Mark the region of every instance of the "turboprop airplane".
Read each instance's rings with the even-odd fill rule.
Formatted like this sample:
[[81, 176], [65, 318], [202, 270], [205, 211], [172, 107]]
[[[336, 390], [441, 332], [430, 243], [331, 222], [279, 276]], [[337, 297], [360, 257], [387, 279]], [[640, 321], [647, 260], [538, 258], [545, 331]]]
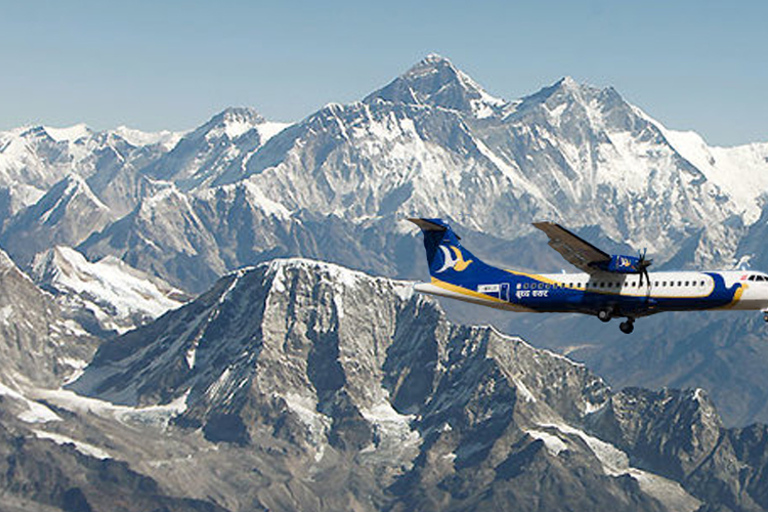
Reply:
[[414, 286], [416, 291], [511, 311], [524, 312], [564, 312], [594, 315], [605, 323], [614, 318], [626, 318], [620, 325], [621, 331], [628, 334], [634, 330], [635, 319], [667, 311], [698, 311], [715, 309], [738, 310], [761, 310], [768, 323], [768, 274], [751, 271], [697, 271], [647, 272], [651, 262], [643, 254], [638, 257], [608, 254], [559, 225], [551, 222], [539, 222], [532, 224], [549, 236], [549, 245], [583, 273], [535, 274], [497, 268], [483, 262], [460, 244], [460, 239], [443, 219], [410, 218], [423, 232], [431, 283], [419, 283]]

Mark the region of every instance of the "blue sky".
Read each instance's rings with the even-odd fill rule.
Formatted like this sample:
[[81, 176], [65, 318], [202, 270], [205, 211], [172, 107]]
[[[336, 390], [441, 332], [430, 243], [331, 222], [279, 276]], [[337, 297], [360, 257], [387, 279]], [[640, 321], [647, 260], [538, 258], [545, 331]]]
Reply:
[[351, 102], [382, 86], [433, 51], [447, 57], [493, 94], [511, 100], [531, 93], [565, 75], [598, 86], [614, 86], [623, 96], [671, 128], [698, 131], [710, 144], [727, 145], [768, 140], [768, 2], [760, 1], [539, 1], [441, 1], [401, 2], [292, 1], [270, 2], [246, 1], [54, 1], [24, 2], [0, 0], [0, 130], [35, 123], [63, 126], [83, 122], [99, 130], [124, 125], [148, 130], [193, 128], [227, 106], [251, 106], [273, 121], [299, 120], [329, 102]]

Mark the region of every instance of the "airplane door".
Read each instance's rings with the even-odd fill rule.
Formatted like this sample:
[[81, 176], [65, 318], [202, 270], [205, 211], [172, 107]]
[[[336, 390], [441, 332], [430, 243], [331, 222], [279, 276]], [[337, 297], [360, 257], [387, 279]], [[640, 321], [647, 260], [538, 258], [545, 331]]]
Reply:
[[500, 299], [508, 302], [511, 299], [509, 298], [510, 284], [508, 283], [501, 283], [500, 292]]

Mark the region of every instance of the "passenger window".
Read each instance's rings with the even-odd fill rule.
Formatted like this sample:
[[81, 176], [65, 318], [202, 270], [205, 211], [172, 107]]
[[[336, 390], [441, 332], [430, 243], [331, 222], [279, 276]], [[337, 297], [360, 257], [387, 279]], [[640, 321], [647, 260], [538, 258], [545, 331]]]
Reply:
[[689, 286], [690, 283], [688, 282], [690, 281], [686, 281], [685, 284], [685, 286]]

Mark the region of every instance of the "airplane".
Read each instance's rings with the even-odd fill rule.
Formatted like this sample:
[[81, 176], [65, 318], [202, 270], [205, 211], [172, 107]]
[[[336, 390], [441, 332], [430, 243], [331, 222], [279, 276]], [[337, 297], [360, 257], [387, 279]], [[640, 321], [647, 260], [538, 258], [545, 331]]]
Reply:
[[626, 334], [633, 333], [636, 318], [669, 311], [736, 310], [760, 310], [768, 323], [768, 274], [751, 271], [697, 271], [647, 272], [652, 262], [642, 254], [637, 257], [608, 254], [558, 224], [551, 222], [537, 222], [532, 224], [549, 236], [549, 245], [583, 273], [537, 274], [502, 269], [486, 264], [461, 245], [460, 238], [443, 219], [436, 218], [408, 218], [423, 231], [431, 282], [414, 284], [414, 289], [419, 292], [517, 312], [560, 312], [593, 315], [605, 323], [614, 318], [625, 318], [619, 329]]

